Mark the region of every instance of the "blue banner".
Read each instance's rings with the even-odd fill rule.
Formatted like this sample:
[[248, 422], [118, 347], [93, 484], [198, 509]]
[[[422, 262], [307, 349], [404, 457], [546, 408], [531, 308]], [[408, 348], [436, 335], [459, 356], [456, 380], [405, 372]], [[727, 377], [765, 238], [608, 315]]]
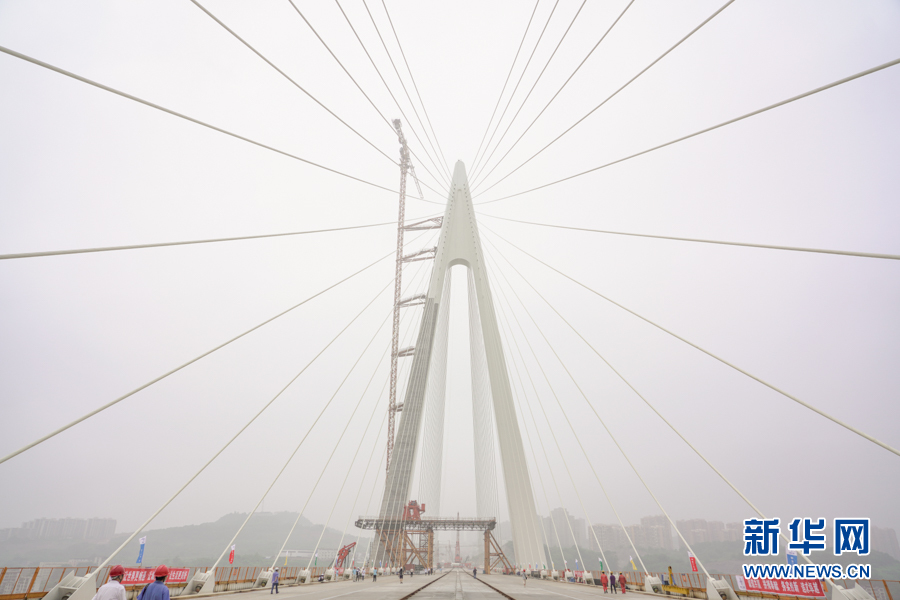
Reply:
[[140, 538], [140, 546], [139, 553], [138, 557], [136, 561], [137, 564], [142, 564], [142, 561], [144, 553], [146, 538], [147, 537], [144, 537]]

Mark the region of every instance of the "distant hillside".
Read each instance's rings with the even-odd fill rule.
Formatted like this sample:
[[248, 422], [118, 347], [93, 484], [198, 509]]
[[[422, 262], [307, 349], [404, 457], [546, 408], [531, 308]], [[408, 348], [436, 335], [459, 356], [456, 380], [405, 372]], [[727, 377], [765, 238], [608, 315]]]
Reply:
[[[194, 525], [146, 531], [147, 541], [143, 563], [149, 566], [163, 563], [174, 566], [210, 566], [224, 549], [247, 515], [233, 512], [213, 522]], [[73, 560], [85, 560], [93, 562], [98, 557], [104, 559], [120, 545], [130, 534], [122, 533], [103, 543], [84, 541], [12, 540], [0, 543], [0, 567], [17, 567], [38, 566], [43, 562], [65, 562]], [[297, 513], [256, 513], [236, 541], [235, 566], [256, 566], [272, 560], [281, 547], [287, 534], [297, 517]], [[321, 533], [323, 526], [311, 524], [304, 516], [299, 522], [286, 548], [297, 550], [312, 550]], [[139, 546], [136, 538], [119, 555], [115, 561], [127, 566], [134, 565]], [[328, 527], [319, 547], [335, 549], [341, 537], [341, 531]], [[355, 541], [358, 531], [351, 523], [344, 544]], [[293, 559], [287, 564], [298, 564]]]

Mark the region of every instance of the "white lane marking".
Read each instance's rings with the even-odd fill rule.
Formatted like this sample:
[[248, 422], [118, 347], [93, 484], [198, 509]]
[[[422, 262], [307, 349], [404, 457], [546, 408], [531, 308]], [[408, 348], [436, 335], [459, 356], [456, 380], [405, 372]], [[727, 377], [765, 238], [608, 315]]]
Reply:
[[[547, 592], [575, 600], [584, 600], [584, 597], [571, 596], [551, 590], [544, 584], [548, 584], [552, 583], [540, 580], [535, 580], [532, 585], [536, 586], [527, 591], [523, 589], [509, 591], [505, 590], [503, 591], [512, 595], [522, 595], [524, 591], [524, 595], [535, 595], [539, 592], [533, 592], [530, 590], [541, 590], [541, 592]], [[600, 592], [576, 589], [578, 590], [571, 590], [576, 593], [586, 594], [590, 597], [596, 598]], [[604, 599], [608, 596], [612, 597], [612, 594], [603, 595]], [[497, 588], [500, 589], [498, 584]]]

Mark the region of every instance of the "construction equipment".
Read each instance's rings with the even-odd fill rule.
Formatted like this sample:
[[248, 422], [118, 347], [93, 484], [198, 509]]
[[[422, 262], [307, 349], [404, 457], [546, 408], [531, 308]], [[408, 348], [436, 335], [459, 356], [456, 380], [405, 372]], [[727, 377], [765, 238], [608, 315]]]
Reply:
[[344, 567], [344, 562], [349, 555], [351, 550], [356, 546], [356, 541], [340, 548], [337, 554], [334, 562], [334, 566], [336, 569], [340, 569]]

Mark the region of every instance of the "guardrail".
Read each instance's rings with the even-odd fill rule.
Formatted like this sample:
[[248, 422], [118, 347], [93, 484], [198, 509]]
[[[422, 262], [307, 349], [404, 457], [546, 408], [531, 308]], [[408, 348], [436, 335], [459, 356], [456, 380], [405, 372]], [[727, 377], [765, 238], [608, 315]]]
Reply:
[[[41, 598], [65, 576], [70, 573], [81, 576], [93, 571], [97, 567], [24, 567], [24, 568], [0, 568], [0, 600], [28, 600]], [[217, 567], [216, 572], [216, 582], [215, 591], [235, 591], [252, 588], [258, 575], [268, 567]], [[856, 581], [877, 600], [900, 600], [900, 581], [872, 579]], [[706, 598], [706, 577], [697, 573], [674, 573], [670, 584], [687, 589], [691, 598]], [[740, 597], [781, 600], [794, 598], [810, 600], [804, 597], [739, 591], [735, 575], [712, 574], [716, 579], [725, 579]], [[280, 567], [280, 585], [295, 585], [302, 567]], [[643, 587], [645, 573], [625, 572], [627, 583], [635, 587]], [[126, 586], [127, 600], [134, 600], [144, 585]], [[179, 596], [186, 587], [185, 583], [167, 585], [172, 596]], [[98, 572], [98, 585], [108, 581], [109, 566]], [[327, 570], [324, 566], [311, 568], [311, 579], [315, 579]], [[207, 572], [210, 567], [190, 567], [189, 580], [196, 572]], [[668, 573], [654, 572], [649, 574], [668, 581]], [[592, 570], [593, 581], [599, 585], [601, 572]], [[841, 585], [851, 586], [855, 580], [842, 580]]]
[[[877, 600], [900, 600], [900, 581], [871, 579], [873, 580], [841, 580], [840, 584], [847, 587], [857, 583]], [[698, 573], [673, 573], [673, 581], [669, 584], [689, 590], [689, 597], [706, 599], [706, 576]], [[737, 575], [711, 574], [713, 578], [726, 580], [739, 597], [773, 599], [777, 600], [790, 599], [811, 600], [807, 597], [795, 596], [780, 594], [770, 594], [747, 591], [740, 591], [736, 579]], [[645, 576], [643, 572], [632, 572], [625, 572], [626, 583], [634, 587], [643, 588]], [[651, 576], [659, 577], [663, 581], [667, 581], [669, 576], [668, 572], [650, 572]], [[601, 571], [590, 570], [595, 584], [599, 586]], [[823, 582], [827, 590], [827, 582]]]
[[[82, 577], [97, 567], [26, 567], [24, 568], [0, 568], [0, 600], [27, 600], [41, 598], [63, 579], [69, 572]], [[215, 591], [234, 591], [252, 588], [259, 574], [269, 567], [217, 567]], [[296, 584], [301, 567], [280, 567], [280, 585]], [[125, 585], [127, 600], [133, 600], [145, 585]], [[180, 595], [186, 587], [186, 583], [168, 584], [171, 596]], [[107, 581], [110, 567], [106, 567], [98, 573], [97, 581], [100, 586]], [[326, 566], [311, 568], [311, 580], [326, 572]], [[207, 572], [210, 567], [190, 567], [189, 580], [196, 572]]]

